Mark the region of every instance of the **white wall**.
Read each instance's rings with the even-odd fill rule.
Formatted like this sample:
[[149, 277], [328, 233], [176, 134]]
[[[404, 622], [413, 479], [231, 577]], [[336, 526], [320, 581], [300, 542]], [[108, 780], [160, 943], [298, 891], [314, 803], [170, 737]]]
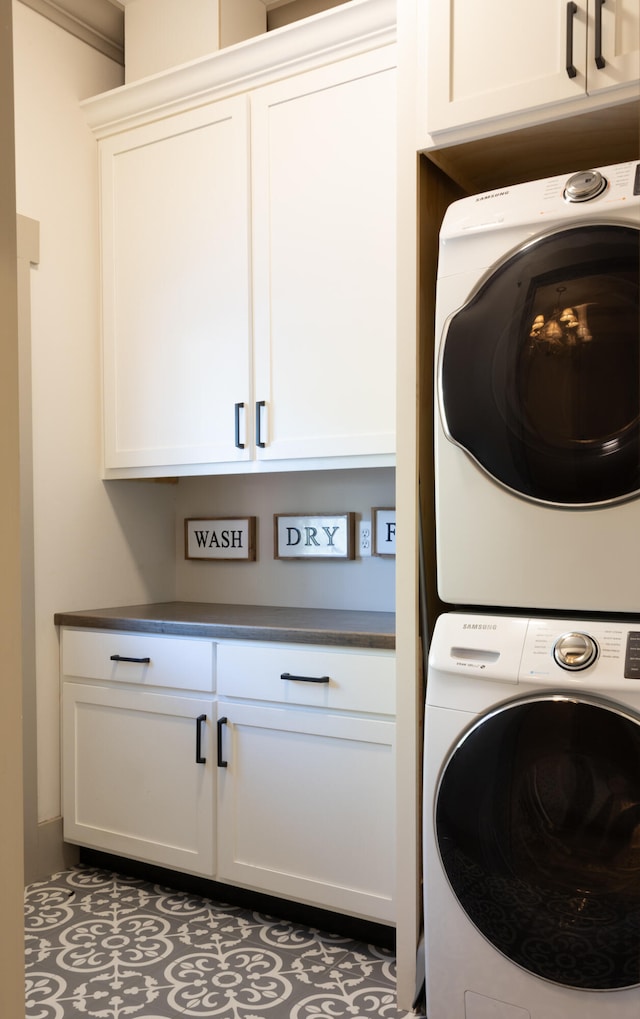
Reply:
[[281, 27], [304, 17], [308, 17], [342, 4], [347, 0], [290, 0], [268, 11], [267, 18], [267, 23], [269, 30]]
[[0, 844], [0, 1016], [24, 1017], [24, 987], [23, 904], [21, 890], [23, 880], [21, 732], [21, 610], [19, 424], [18, 380], [19, 376], [18, 338], [16, 217], [14, 179], [14, 146], [12, 109], [11, 8], [7, 0], [0, 0], [0, 188], [0, 466], [2, 480], [2, 499], [0, 503], [0, 625], [2, 711], [0, 715], [0, 809], [2, 820], [2, 834]]
[[[391, 507], [395, 505], [395, 472], [392, 468], [374, 469], [297, 472], [252, 476], [182, 479], [178, 487], [176, 511], [177, 571], [177, 596], [180, 600], [283, 605], [323, 608], [361, 609], [394, 611], [395, 560], [389, 558], [373, 557], [341, 562], [280, 561], [273, 558], [274, 513], [310, 514], [316, 512], [336, 513], [355, 512], [358, 518], [370, 519], [372, 507]], [[184, 556], [184, 519], [199, 516], [257, 516], [257, 554], [256, 562], [185, 561]]]
[[53, 619], [54, 611], [173, 598], [174, 583], [174, 492], [163, 486], [141, 483], [105, 484], [99, 480], [100, 402], [99, 398], [97, 150], [78, 101], [122, 83], [122, 68], [20, 3], [14, 1], [17, 211], [40, 222], [40, 266], [32, 272], [32, 348], [37, 707], [38, 723], [38, 815], [41, 821], [60, 814], [58, 672], [58, 641]]

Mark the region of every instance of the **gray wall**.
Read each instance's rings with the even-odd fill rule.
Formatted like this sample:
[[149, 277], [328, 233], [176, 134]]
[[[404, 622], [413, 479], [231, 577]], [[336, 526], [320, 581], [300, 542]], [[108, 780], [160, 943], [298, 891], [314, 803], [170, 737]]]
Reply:
[[[391, 507], [395, 505], [395, 471], [391, 468], [338, 470], [207, 478], [181, 479], [177, 488], [176, 505], [176, 589], [178, 598], [190, 601], [204, 601], [394, 611], [395, 560], [381, 557], [357, 558], [353, 561], [283, 561], [274, 559], [274, 514], [355, 513], [358, 519], [370, 519], [372, 507]], [[220, 562], [184, 560], [183, 519], [201, 516], [257, 516], [258, 552], [256, 562]]]

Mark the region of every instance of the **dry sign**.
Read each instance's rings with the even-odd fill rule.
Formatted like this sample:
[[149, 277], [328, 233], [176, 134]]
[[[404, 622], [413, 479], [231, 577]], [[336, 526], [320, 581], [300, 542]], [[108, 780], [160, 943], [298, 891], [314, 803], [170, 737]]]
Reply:
[[274, 516], [275, 538], [275, 559], [305, 559], [314, 558], [332, 560], [354, 559], [354, 545], [355, 513], [345, 513], [343, 514], [291, 515], [278, 514]]
[[185, 558], [190, 559], [223, 560], [256, 560], [256, 517], [243, 518], [233, 517], [230, 518], [203, 518], [185, 519]]

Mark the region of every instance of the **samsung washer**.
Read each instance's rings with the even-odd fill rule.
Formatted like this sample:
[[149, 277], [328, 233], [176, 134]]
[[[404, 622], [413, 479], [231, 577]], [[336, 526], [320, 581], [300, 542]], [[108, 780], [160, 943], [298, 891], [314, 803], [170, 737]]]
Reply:
[[449, 613], [437, 620], [429, 658], [425, 725], [424, 850], [426, 1003], [428, 1019], [637, 1019], [640, 1014], [640, 623]]
[[523, 184], [464, 199], [449, 206], [441, 228], [436, 304], [436, 411], [435, 434], [436, 520], [438, 589], [442, 600], [453, 605], [617, 613], [640, 613], [640, 163], [625, 163]]

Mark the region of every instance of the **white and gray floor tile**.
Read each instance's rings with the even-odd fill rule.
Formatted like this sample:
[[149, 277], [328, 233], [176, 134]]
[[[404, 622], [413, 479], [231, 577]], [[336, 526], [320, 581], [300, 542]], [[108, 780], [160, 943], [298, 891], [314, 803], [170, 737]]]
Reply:
[[173, 1019], [182, 1015], [199, 1019], [399, 1019], [413, 1014], [396, 1009], [395, 960], [391, 951], [261, 914], [102, 869], [80, 866], [29, 886], [25, 892], [26, 1019]]

